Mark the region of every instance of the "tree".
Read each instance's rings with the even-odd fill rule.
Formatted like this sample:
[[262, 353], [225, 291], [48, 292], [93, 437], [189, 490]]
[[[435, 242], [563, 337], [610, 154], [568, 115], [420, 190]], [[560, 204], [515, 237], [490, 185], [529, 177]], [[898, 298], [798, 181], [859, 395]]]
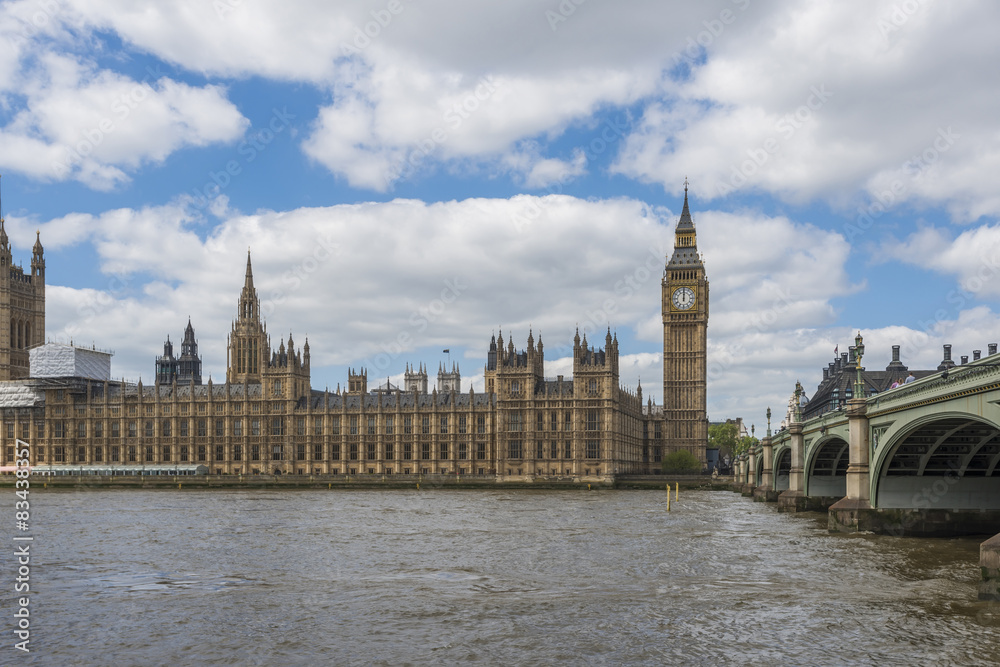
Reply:
[[709, 441], [709, 447], [718, 448], [720, 459], [730, 458], [741, 453], [738, 451], [740, 443], [738, 428], [735, 422], [729, 421], [729, 422], [717, 424], [710, 424], [708, 429]]
[[701, 463], [695, 455], [686, 450], [678, 450], [666, 455], [663, 459], [662, 464], [662, 468], [665, 473], [672, 474], [696, 474], [701, 472]]
[[735, 451], [737, 455], [743, 454], [748, 452], [759, 444], [759, 439], [751, 436], [744, 436], [738, 440], [737, 446]]

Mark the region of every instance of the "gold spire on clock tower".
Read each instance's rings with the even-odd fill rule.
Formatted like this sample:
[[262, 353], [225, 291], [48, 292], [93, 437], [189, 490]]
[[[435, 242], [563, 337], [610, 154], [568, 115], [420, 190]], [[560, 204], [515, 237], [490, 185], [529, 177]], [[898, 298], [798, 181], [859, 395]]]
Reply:
[[701, 256], [698, 252], [696, 230], [690, 213], [688, 201], [688, 183], [685, 178], [683, 208], [675, 229], [675, 238], [673, 254], [666, 263], [662, 284], [662, 312], [664, 332], [663, 378], [665, 383], [663, 396], [668, 450], [686, 449], [704, 462], [707, 444], [706, 381], [707, 370], [706, 359], [709, 292], [705, 269]]

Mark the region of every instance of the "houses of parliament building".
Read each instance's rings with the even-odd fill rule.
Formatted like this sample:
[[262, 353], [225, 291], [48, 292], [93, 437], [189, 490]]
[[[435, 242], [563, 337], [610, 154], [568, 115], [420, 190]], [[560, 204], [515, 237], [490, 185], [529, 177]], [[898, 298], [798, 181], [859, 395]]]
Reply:
[[689, 450], [704, 463], [707, 440], [706, 395], [706, 337], [709, 299], [708, 284], [689, 209], [686, 183], [683, 209], [676, 226], [673, 255], [666, 260], [662, 282], [663, 356], [663, 406], [643, 401], [641, 386], [632, 391], [619, 385], [619, 342], [609, 329], [600, 347], [577, 334], [573, 342], [573, 376], [546, 377], [543, 342], [529, 331], [524, 349], [502, 334], [488, 342], [484, 391], [462, 390], [459, 367], [441, 367], [430, 391], [426, 367], [407, 367], [402, 388], [387, 384], [369, 389], [367, 371], [350, 369], [345, 390], [321, 391], [310, 388], [310, 343], [298, 346], [291, 335], [274, 349], [262, 317], [249, 254], [228, 345], [226, 381], [203, 383], [193, 326], [189, 320], [177, 358], [169, 338], [156, 362], [154, 384], [130, 383], [110, 379], [110, 353], [44, 341], [44, 259], [40, 238], [35, 242], [30, 273], [13, 265], [10, 247], [0, 219], [0, 448], [4, 466], [13, 466], [16, 440], [29, 442], [32, 465], [117, 467], [179, 465], [204, 466], [210, 474], [400, 475], [405, 474], [493, 475], [506, 481], [549, 477], [606, 480], [619, 475], [657, 473], [667, 452]]

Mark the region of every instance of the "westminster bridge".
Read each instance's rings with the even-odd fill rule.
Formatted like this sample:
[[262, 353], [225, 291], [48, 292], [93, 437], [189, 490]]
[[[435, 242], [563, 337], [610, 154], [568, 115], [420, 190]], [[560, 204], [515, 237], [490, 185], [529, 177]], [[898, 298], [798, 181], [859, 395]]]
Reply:
[[[899, 535], [995, 534], [1000, 530], [1000, 366], [995, 355], [917, 380], [870, 397], [851, 399], [845, 407], [804, 421], [798, 408], [787, 428], [769, 435], [737, 462], [736, 483], [743, 493], [761, 501], [777, 501], [779, 511], [827, 511], [830, 531], [863, 531]], [[983, 544], [983, 580], [991, 579], [994, 596], [1000, 579], [1000, 535]]]

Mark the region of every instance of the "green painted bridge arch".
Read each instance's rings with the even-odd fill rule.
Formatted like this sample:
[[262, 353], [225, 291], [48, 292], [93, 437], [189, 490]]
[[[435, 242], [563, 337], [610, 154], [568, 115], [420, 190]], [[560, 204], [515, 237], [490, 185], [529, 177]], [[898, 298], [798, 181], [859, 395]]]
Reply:
[[813, 440], [811, 447], [808, 438], [806, 444], [805, 491], [807, 496], [833, 497], [841, 498], [846, 495], [846, 477], [849, 460], [849, 445], [847, 433], [828, 432]]
[[789, 489], [789, 480], [791, 465], [791, 448], [789, 443], [785, 442], [781, 447], [775, 450], [773, 470], [774, 472], [774, 490], [781, 492]]

